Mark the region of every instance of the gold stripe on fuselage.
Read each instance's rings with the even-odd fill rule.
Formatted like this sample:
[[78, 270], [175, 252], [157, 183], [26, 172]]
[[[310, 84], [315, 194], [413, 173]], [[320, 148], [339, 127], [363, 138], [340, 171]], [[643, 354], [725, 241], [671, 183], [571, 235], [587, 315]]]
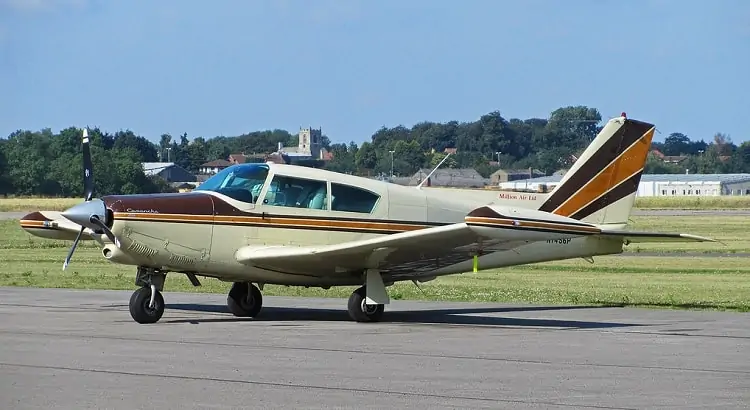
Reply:
[[[239, 226], [256, 226], [274, 228], [342, 229], [356, 231], [390, 232], [395, 233], [413, 231], [438, 226], [438, 224], [425, 224], [417, 222], [340, 220], [336, 219], [316, 218], [300, 218], [292, 216], [243, 216], [172, 214], [142, 213], [115, 213], [114, 217], [118, 220], [187, 223], [210, 223]], [[520, 229], [542, 229], [554, 231], [574, 232], [583, 234], [600, 232], [598, 228], [573, 224], [540, 221], [520, 220], [502, 218], [480, 217], [466, 217], [465, 222], [471, 224], [479, 224], [490, 227]]]

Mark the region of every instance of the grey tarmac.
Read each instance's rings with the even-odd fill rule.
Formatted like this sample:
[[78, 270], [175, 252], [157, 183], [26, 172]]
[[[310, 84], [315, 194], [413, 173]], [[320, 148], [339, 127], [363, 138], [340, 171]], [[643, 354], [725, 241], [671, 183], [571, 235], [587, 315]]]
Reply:
[[259, 319], [237, 319], [226, 312], [225, 295], [164, 292], [167, 308], [161, 321], [150, 326], [133, 323], [126, 308], [131, 291], [87, 291], [54, 289], [0, 288], [0, 409], [71, 408], [123, 409], [354, 408], [442, 408], [585, 409], [696, 408], [729, 409], [746, 407], [750, 401], [750, 314], [738, 313], [573, 306], [541, 306], [395, 301], [387, 308], [384, 322], [365, 324], [350, 322], [345, 310], [346, 300], [267, 297]]

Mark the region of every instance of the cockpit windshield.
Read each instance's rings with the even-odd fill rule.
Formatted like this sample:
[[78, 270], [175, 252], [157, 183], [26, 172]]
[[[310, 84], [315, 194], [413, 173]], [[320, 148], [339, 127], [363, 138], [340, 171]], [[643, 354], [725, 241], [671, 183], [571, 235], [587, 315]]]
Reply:
[[266, 164], [254, 163], [245, 163], [231, 166], [221, 171], [204, 182], [195, 189], [197, 191], [211, 191], [220, 193], [242, 202], [251, 203], [256, 202], [266, 181], [269, 172], [269, 168]]

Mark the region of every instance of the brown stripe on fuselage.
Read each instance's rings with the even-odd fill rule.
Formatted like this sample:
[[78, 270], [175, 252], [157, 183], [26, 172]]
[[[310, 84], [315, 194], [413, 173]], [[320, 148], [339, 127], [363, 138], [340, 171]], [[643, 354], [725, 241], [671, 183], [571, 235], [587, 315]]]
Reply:
[[631, 194], [637, 191], [643, 170], [642, 170], [613, 188], [608, 192], [575, 213], [571, 217], [575, 219], [582, 219]]
[[305, 217], [283, 216], [261, 216], [257, 215], [247, 216], [236, 216], [218, 215], [212, 216], [181, 214], [130, 213], [118, 212], [114, 214], [116, 220], [126, 220], [183, 223], [211, 223], [219, 225], [246, 226], [253, 226], [274, 228], [305, 229], [328, 229], [345, 231], [360, 232], [396, 233], [428, 228], [432, 226], [421, 223], [399, 223], [395, 221], [368, 221]]
[[566, 200], [563, 204], [553, 211], [553, 213], [564, 216], [569, 216], [574, 214], [603, 195], [608, 191], [639, 172], [644, 167], [651, 144], [654, 128], [651, 128], [639, 139], [632, 145], [625, 150], [615, 161], [610, 164], [600, 173], [590, 180], [577, 192], [571, 197]]
[[543, 211], [550, 212], [555, 210], [580, 189], [590, 180], [617, 158], [623, 150], [630, 146], [645, 134], [654, 125], [647, 123], [630, 119], [626, 119], [624, 124], [620, 128], [566, 181], [556, 189], [539, 209]]
[[436, 222], [387, 220], [328, 216], [324, 217], [303, 215], [270, 214], [264, 210], [252, 211], [243, 211], [220, 198], [207, 193], [193, 191], [188, 193], [151, 194], [145, 195], [121, 195], [104, 197], [103, 199], [115, 218], [121, 220], [147, 220], [178, 223], [213, 223], [219, 225], [233, 225], [273, 227], [296, 229], [326, 229], [356, 232], [391, 233], [403, 232], [448, 224]]
[[214, 200], [212, 196], [206, 193], [194, 192], [187, 193], [171, 193], [149, 194], [123, 195], [116, 195], [106, 196], [102, 198], [106, 206], [115, 213], [121, 212], [140, 213], [156, 213], [179, 214], [202, 215], [214, 215]]

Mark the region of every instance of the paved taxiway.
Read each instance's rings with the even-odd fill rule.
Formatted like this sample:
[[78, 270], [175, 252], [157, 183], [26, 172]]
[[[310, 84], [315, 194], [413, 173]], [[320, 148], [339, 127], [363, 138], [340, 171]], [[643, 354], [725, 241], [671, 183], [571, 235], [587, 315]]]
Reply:
[[395, 301], [387, 310], [387, 323], [359, 324], [348, 321], [343, 299], [266, 298], [266, 307], [258, 320], [240, 320], [225, 312], [224, 295], [164, 293], [168, 307], [160, 323], [140, 326], [130, 319], [127, 304], [130, 292], [0, 288], [0, 409], [55, 408], [160, 409], [319, 408], [579, 408], [632, 409], [643, 408], [742, 408], [750, 403], [750, 315], [738, 313], [650, 310], [630, 308], [538, 307]]

